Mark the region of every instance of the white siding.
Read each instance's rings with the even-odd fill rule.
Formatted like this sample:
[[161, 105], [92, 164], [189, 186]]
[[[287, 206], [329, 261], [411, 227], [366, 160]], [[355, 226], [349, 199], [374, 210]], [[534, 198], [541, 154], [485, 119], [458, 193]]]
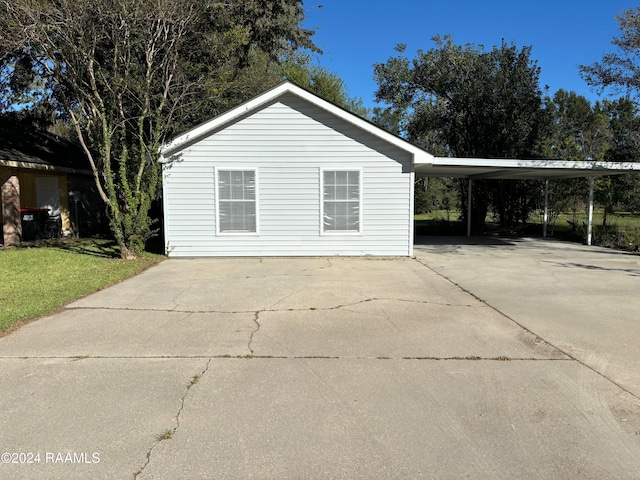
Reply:
[[[169, 163], [163, 166], [166, 247], [169, 256], [382, 255], [410, 255], [412, 242], [412, 161], [409, 153], [374, 136], [293, 95], [287, 94], [274, 103], [218, 131], [187, 146]], [[259, 235], [216, 235], [214, 168], [230, 169], [256, 168], [258, 173], [258, 209]], [[362, 218], [361, 233], [321, 235], [320, 210], [322, 195], [320, 188], [321, 169], [362, 169]]]

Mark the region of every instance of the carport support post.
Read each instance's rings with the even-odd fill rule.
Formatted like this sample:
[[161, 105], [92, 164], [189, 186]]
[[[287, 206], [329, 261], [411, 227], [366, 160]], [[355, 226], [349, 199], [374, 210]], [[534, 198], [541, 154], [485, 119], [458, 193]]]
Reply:
[[547, 178], [545, 181], [544, 209], [543, 226], [543, 238], [547, 238], [548, 218], [548, 203], [549, 185], [549, 181]]
[[470, 237], [471, 235], [471, 223], [472, 201], [472, 196], [473, 180], [469, 178], [468, 185], [468, 194], [467, 217], [467, 236]]
[[589, 177], [589, 196], [588, 219], [587, 244], [587, 245], [592, 246], [592, 235], [593, 219], [594, 197], [594, 185], [595, 181], [594, 177]]

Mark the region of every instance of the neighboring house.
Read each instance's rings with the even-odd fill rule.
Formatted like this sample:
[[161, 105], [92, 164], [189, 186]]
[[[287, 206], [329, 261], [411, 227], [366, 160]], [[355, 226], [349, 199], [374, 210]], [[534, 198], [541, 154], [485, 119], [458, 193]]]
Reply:
[[162, 153], [165, 245], [168, 256], [277, 256], [344, 255], [409, 256], [413, 254], [413, 209], [414, 163], [430, 163], [433, 157], [421, 149], [359, 117], [286, 81], [250, 101], [180, 136], [164, 147]]
[[86, 157], [78, 145], [46, 131], [38, 129], [27, 122], [22, 122], [13, 118], [5, 117], [0, 119], [0, 160], [1, 214], [3, 229], [2, 243], [6, 246], [20, 244], [23, 239], [21, 209], [30, 208], [38, 208], [47, 209], [52, 216], [60, 216], [63, 231], [75, 232], [76, 209], [71, 197], [71, 191], [81, 191], [86, 195], [91, 191], [93, 179]]

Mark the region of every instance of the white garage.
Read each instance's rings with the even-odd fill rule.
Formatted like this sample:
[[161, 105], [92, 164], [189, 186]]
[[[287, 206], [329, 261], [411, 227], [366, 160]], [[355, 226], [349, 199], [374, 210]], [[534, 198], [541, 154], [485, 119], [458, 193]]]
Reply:
[[411, 256], [413, 252], [413, 202], [414, 164], [428, 164], [433, 158], [430, 154], [347, 111], [287, 82], [224, 114], [182, 135], [163, 148], [162, 155], [166, 253], [170, 256], [277, 256], [342, 255]]

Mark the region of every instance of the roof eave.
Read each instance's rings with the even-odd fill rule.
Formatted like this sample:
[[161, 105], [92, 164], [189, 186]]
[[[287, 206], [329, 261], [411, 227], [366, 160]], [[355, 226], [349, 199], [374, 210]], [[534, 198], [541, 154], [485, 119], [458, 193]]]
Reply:
[[12, 168], [18, 168], [51, 172], [58, 173], [68, 173], [86, 175], [91, 175], [93, 174], [91, 170], [87, 170], [68, 167], [57, 166], [49, 164], [21, 161], [8, 161], [0, 159], [0, 166]]
[[547, 179], [578, 178], [640, 173], [640, 163], [626, 162], [607, 162], [547, 160], [499, 159], [463, 158], [435, 157], [432, 163], [416, 164], [416, 174], [423, 176], [434, 176], [476, 179]]

